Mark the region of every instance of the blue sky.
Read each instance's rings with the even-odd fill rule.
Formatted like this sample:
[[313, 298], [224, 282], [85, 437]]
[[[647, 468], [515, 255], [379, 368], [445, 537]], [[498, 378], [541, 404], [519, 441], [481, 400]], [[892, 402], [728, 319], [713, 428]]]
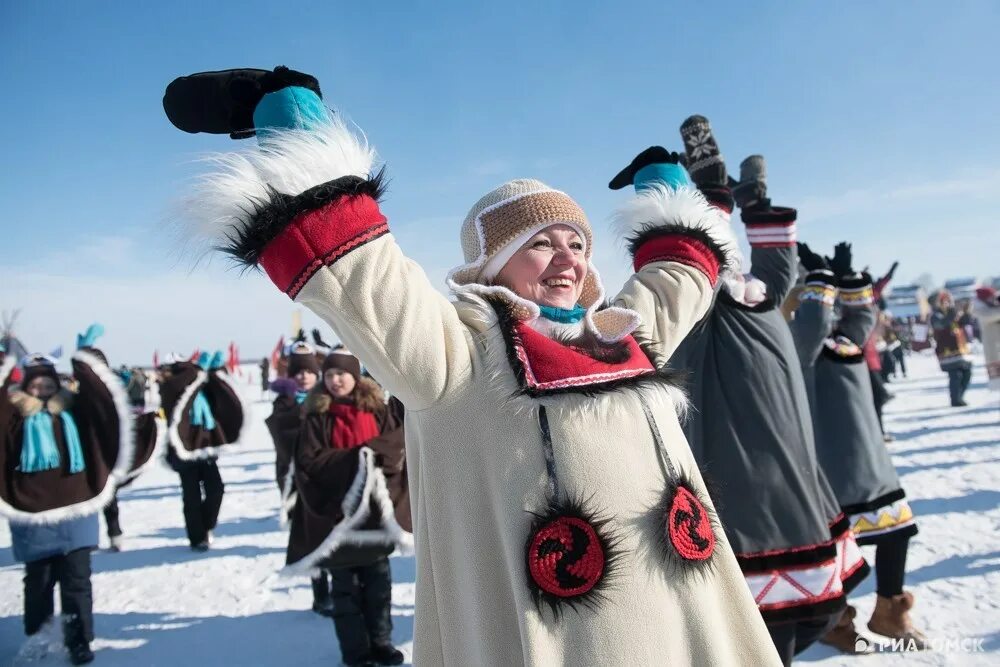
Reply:
[[4, 2], [0, 7], [0, 131], [4, 170], [0, 185], [0, 308], [22, 307], [20, 334], [31, 347], [70, 346], [73, 334], [95, 319], [105, 323], [111, 361], [147, 362], [152, 351], [241, 344], [245, 357], [260, 355], [286, 330], [294, 306], [262, 277], [242, 277], [219, 260], [205, 268], [178, 256], [164, 220], [200, 152], [236, 148], [228, 138], [182, 134], [168, 123], [160, 107], [164, 87], [176, 76], [209, 69], [284, 64], [318, 76], [327, 102], [361, 126], [386, 162], [392, 181], [384, 207], [401, 245], [442, 289], [445, 271], [459, 262], [458, 227], [468, 207], [487, 190], [509, 178], [536, 176], [579, 200], [595, 226], [598, 265], [611, 291], [627, 274], [627, 261], [607, 229], [606, 218], [625, 194], [607, 191], [606, 184], [639, 150], [656, 143], [679, 149], [678, 125], [693, 112], [708, 116], [732, 171], [751, 152], [766, 155], [773, 200], [799, 209], [800, 239], [822, 247], [851, 239], [858, 259], [878, 273], [899, 258], [901, 282], [929, 272], [940, 282], [953, 276], [1000, 274], [995, 196], [1000, 190], [1000, 74], [1000, 4], [993, 2], [712, 3], [710, 12], [695, 3], [637, 2], [616, 10], [608, 3], [378, 3], [327, 2], [263, 3]]

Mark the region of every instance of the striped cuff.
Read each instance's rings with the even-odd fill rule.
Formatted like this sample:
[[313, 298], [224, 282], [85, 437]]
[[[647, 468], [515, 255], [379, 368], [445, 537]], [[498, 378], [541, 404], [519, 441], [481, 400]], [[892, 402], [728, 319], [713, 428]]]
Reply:
[[742, 209], [742, 219], [746, 226], [748, 240], [752, 248], [782, 248], [795, 247], [797, 239], [797, 229], [796, 225], [797, 213], [796, 209], [785, 207], [769, 207], [761, 210], [751, 209]]
[[838, 296], [838, 300], [841, 305], [847, 307], [865, 307], [870, 305], [874, 302], [872, 285], [870, 277], [860, 274], [840, 278], [840, 287]]
[[660, 261], [672, 261], [692, 266], [705, 273], [712, 285], [716, 284], [720, 267], [719, 251], [711, 246], [707, 238], [701, 239], [681, 232], [667, 235], [653, 235], [637, 246], [634, 253], [633, 264], [636, 272], [649, 263]]
[[836, 300], [837, 294], [833, 273], [827, 270], [812, 271], [807, 275], [804, 288], [799, 295], [799, 301], [816, 301], [828, 306], [833, 306]]

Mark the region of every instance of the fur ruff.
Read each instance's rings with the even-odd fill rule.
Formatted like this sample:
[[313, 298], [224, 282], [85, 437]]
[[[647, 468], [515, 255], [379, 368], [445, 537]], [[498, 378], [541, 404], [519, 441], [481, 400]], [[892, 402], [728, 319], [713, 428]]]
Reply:
[[47, 407], [50, 414], [57, 415], [72, 408], [73, 402], [73, 393], [64, 386], [60, 386], [56, 394], [51, 397], [46, 401], [37, 398], [18, 388], [13, 389], [9, 394], [9, 400], [23, 419], [38, 413]]
[[237, 245], [235, 239], [260, 239], [252, 228], [256, 214], [266, 209], [279, 193], [293, 199], [311, 189], [347, 176], [369, 181], [376, 154], [365, 138], [350, 131], [342, 119], [334, 115], [329, 124], [314, 130], [273, 130], [265, 145], [248, 147], [242, 150], [206, 155], [201, 161], [209, 165], [212, 171], [197, 178], [190, 196], [179, 202], [175, 216], [179, 240], [199, 258], [216, 248], [227, 248]]
[[226, 384], [238, 399], [243, 417], [239, 432], [233, 441], [220, 446], [208, 447], [192, 451], [186, 449], [180, 436], [179, 427], [184, 414], [195, 394], [208, 380], [208, 373], [200, 370], [197, 377], [185, 390], [175, 406], [170, 422], [168, 437], [169, 444], [179, 459], [183, 461], [190, 461], [203, 460], [219, 456], [222, 452], [239, 446], [249, 432], [251, 408], [237, 386], [228, 375], [214, 371], [217, 378]]
[[[71, 358], [75, 361], [79, 361], [90, 368], [107, 389], [113, 400], [119, 423], [119, 444], [118, 457], [103, 489], [95, 496], [86, 501], [68, 506], [36, 513], [26, 512], [14, 508], [0, 500], [0, 514], [13, 523], [36, 524], [53, 524], [94, 514], [102, 509], [113, 500], [116, 488], [126, 480], [132, 465], [134, 453], [134, 423], [125, 388], [121, 380], [108, 366], [95, 356], [79, 349]], [[0, 387], [12, 369], [5, 364], [6, 371], [0, 368]]]
[[640, 244], [652, 236], [667, 233], [679, 233], [694, 237], [706, 244], [720, 261], [720, 274], [739, 271], [742, 261], [736, 238], [726, 215], [709, 203], [701, 192], [694, 188], [682, 187], [676, 190], [663, 184], [654, 184], [636, 194], [623, 204], [612, 216], [612, 225], [627, 245], [632, 256]]
[[[278, 574], [286, 577], [318, 575], [321, 569], [320, 562], [343, 545], [395, 545], [400, 554], [407, 555], [413, 554], [413, 536], [402, 528], [395, 519], [395, 512], [382, 470], [375, 465], [375, 454], [369, 447], [361, 447], [359, 451], [359, 464], [358, 471], [342, 503], [344, 517], [315, 550], [297, 562], [285, 566]], [[372, 498], [376, 501], [382, 525], [380, 530], [360, 530], [369, 517]]]

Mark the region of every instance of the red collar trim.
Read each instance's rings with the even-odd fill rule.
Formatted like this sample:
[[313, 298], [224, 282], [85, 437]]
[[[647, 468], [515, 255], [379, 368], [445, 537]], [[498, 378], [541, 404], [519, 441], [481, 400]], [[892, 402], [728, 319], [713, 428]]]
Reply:
[[595, 359], [575, 348], [551, 339], [536, 331], [525, 322], [517, 322], [514, 326], [513, 349], [514, 357], [519, 363], [524, 386], [531, 392], [542, 392], [592, 386], [625, 379], [654, 374], [656, 370], [631, 334], [619, 343], [626, 346], [629, 354], [628, 360], [620, 363], [608, 363]]

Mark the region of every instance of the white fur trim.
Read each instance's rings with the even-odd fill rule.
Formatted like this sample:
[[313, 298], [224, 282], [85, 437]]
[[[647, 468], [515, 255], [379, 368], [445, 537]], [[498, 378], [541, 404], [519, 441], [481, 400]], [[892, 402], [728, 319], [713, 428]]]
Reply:
[[126, 477], [122, 480], [122, 484], [132, 481], [138, 477], [157, 461], [162, 458], [167, 438], [167, 428], [165, 420], [155, 416], [154, 420], [156, 431], [156, 435], [154, 448], [146, 462], [137, 468], [130, 471]]
[[234, 394], [239, 402], [242, 415], [242, 420], [239, 432], [233, 441], [219, 446], [207, 447], [192, 451], [185, 448], [179, 433], [179, 426], [189, 402], [193, 399], [194, 395], [208, 380], [208, 372], [200, 371], [195, 380], [185, 389], [174, 409], [169, 428], [169, 440], [171, 447], [178, 458], [184, 461], [194, 461], [217, 457], [224, 451], [239, 446], [249, 431], [251, 410], [250, 406], [246, 401], [239, 388], [228, 375], [217, 370], [208, 371], [215, 374], [215, 377], [227, 385]]
[[352, 175], [368, 179], [376, 155], [364, 136], [359, 136], [350, 130], [341, 118], [334, 116], [330, 123], [313, 130], [272, 130], [262, 145], [252, 145], [243, 150], [210, 154], [202, 158], [214, 171], [197, 177], [191, 195], [179, 202], [176, 216], [180, 225], [178, 232], [183, 243], [193, 244], [196, 252], [206, 252], [227, 242], [234, 228], [243, 229], [249, 222], [247, 213], [253, 205], [269, 202], [273, 190], [288, 195], [297, 195], [310, 188], [341, 177]]
[[283, 529], [288, 528], [290, 521], [290, 514], [298, 499], [298, 496], [294, 486], [294, 476], [295, 470], [294, 461], [291, 461], [282, 486], [281, 501], [279, 516], [279, 526]]
[[736, 238], [726, 215], [720, 210], [712, 206], [697, 189], [686, 187], [675, 189], [657, 182], [637, 193], [616, 210], [612, 217], [612, 224], [620, 238], [626, 239], [654, 227], [673, 225], [704, 231], [725, 256], [726, 260], [719, 272], [738, 271], [742, 262]]
[[[278, 572], [282, 576], [289, 577], [306, 575], [312, 577], [320, 573], [319, 563], [343, 545], [395, 545], [400, 553], [408, 554], [413, 552], [413, 536], [402, 528], [395, 519], [394, 507], [388, 492], [383, 471], [374, 464], [375, 454], [369, 447], [362, 447], [359, 451], [358, 471], [342, 502], [344, 517], [315, 550], [295, 563], [287, 565]], [[372, 498], [376, 501], [382, 525], [381, 530], [361, 530], [360, 527], [368, 520]]]
[[0, 365], [0, 388], [2, 388], [16, 365], [16, 360], [13, 355], [8, 354], [5, 359], [2, 365]]
[[[0, 514], [13, 523], [36, 524], [50, 524], [91, 515], [97, 513], [113, 499], [117, 486], [126, 480], [133, 461], [134, 451], [134, 423], [125, 388], [120, 378], [103, 362], [95, 356], [79, 349], [71, 358], [89, 367], [108, 390], [114, 403], [119, 423], [119, 446], [117, 459], [104, 487], [96, 496], [85, 501], [64, 507], [40, 512], [25, 512], [12, 507], [0, 499]], [[10, 372], [6, 362], [0, 371], [0, 386]]]

